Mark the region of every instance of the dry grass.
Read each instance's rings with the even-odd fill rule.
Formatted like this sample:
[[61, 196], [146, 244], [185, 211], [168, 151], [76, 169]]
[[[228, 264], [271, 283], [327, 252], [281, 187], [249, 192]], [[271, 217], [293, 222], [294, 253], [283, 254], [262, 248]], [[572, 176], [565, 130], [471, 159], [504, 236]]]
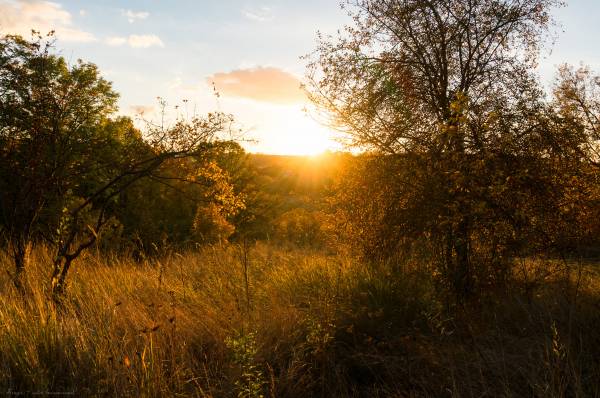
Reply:
[[[600, 277], [589, 272], [549, 278], [532, 288], [529, 280], [514, 285], [509, 295], [497, 293], [461, 309], [445, 305], [436, 295], [430, 275], [419, 267], [388, 265], [369, 267], [349, 257], [335, 257], [258, 245], [246, 251], [236, 246], [206, 248], [199, 252], [168, 256], [160, 261], [140, 264], [117, 256], [88, 256], [75, 265], [66, 299], [58, 309], [47, 293], [50, 260], [43, 248], [34, 251], [28, 275], [28, 292], [24, 298], [14, 291], [7, 276], [0, 280], [0, 392], [61, 392], [84, 396], [267, 396], [271, 397], [346, 396], [507, 396], [600, 396]], [[2, 257], [2, 265], [8, 270], [11, 262]]]

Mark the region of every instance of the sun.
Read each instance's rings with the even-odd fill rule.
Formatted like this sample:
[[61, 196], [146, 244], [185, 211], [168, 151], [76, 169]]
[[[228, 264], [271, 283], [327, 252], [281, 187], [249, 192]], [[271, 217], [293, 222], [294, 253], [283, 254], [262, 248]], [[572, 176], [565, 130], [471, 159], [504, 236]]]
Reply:
[[328, 151], [337, 151], [341, 149], [340, 144], [336, 142], [331, 131], [327, 128], [306, 115], [298, 106], [265, 106], [261, 113], [253, 115], [256, 122], [255, 128], [251, 131], [249, 136], [256, 141], [247, 148], [252, 152], [280, 155], [307, 156], [315, 156]]
[[333, 143], [329, 138], [325, 132], [314, 129], [299, 131], [294, 136], [299, 138], [290, 141], [287, 151], [289, 154], [311, 156], [316, 156], [332, 149]]
[[305, 156], [316, 156], [328, 151], [336, 150], [337, 144], [332, 138], [331, 133], [328, 129], [302, 114], [297, 114], [289, 118], [286, 124], [286, 133], [282, 136], [278, 143], [278, 148], [277, 152], [283, 154]]

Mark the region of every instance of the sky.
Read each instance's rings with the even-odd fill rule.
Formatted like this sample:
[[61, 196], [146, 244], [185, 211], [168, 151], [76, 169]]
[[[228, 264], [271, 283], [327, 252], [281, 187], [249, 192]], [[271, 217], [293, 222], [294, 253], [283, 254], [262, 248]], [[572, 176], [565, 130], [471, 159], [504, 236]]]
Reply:
[[[351, 21], [335, 0], [234, 0], [218, 1], [212, 0], [80, 1], [0, 0], [0, 32], [28, 35], [32, 28], [45, 32], [55, 29], [59, 53], [72, 63], [79, 59], [95, 63], [120, 95], [120, 113], [136, 118], [157, 119], [158, 97], [165, 99], [171, 113], [180, 112], [184, 115], [203, 114], [216, 110], [234, 115], [239, 128], [244, 132], [243, 145], [251, 152], [286, 154], [313, 154], [328, 149], [337, 150], [332, 133], [303, 110], [311, 105], [299, 87], [305, 73], [306, 62], [299, 58], [315, 49], [317, 32], [333, 33]], [[576, 65], [584, 63], [600, 74], [600, 0], [570, 0], [568, 6], [555, 12], [556, 18], [561, 23], [558, 38], [551, 51], [545, 50], [538, 71], [545, 83], [550, 83], [558, 65], [566, 62]]]

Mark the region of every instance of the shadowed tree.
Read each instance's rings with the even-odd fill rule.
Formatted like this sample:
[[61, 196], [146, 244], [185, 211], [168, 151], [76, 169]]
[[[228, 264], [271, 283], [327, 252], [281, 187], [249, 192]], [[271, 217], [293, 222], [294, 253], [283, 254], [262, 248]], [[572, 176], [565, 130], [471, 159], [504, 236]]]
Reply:
[[70, 68], [63, 59], [49, 54], [51, 44], [38, 36], [36, 41], [27, 41], [17, 36], [5, 36], [0, 41], [0, 179], [0, 215], [5, 239], [9, 242], [15, 264], [15, 284], [20, 286], [20, 276], [26, 266], [28, 247], [32, 239], [52, 232], [43, 210], [59, 206], [64, 197], [77, 187], [72, 175], [83, 173], [95, 167], [94, 151], [102, 146], [104, 138], [100, 125], [108, 123], [107, 116], [114, 111], [117, 96], [112, 90], [110, 84], [100, 77], [95, 66], [80, 62]]
[[[220, 227], [225, 226], [234, 227], [228, 223], [244, 206], [243, 195], [234, 188], [235, 182], [232, 175], [236, 172], [226, 163], [219, 158], [233, 156], [230, 152], [244, 151], [236, 143], [228, 141], [208, 144], [196, 156], [180, 159], [173, 159], [166, 162], [151, 176], [120, 195], [117, 199], [120, 205], [116, 215], [122, 227], [120, 243], [128, 246], [133, 238], [137, 243], [138, 249], [143, 249], [144, 254], [149, 254], [166, 243], [172, 248], [185, 246], [203, 241], [197, 233], [196, 226], [208, 222], [206, 233], [213, 234], [209, 226]], [[217, 215], [221, 222], [211, 223], [210, 219]]]
[[560, 133], [552, 129], [551, 116], [534, 73], [540, 46], [553, 24], [549, 11], [562, 2], [551, 0], [358, 0], [344, 2], [355, 22], [336, 38], [320, 36], [317, 50], [309, 56], [308, 87], [312, 100], [325, 114], [330, 125], [342, 131], [350, 145], [369, 150], [384, 157], [371, 163], [371, 167], [383, 167], [376, 184], [390, 191], [376, 209], [385, 225], [378, 231], [389, 251], [420, 240], [429, 242], [436, 256], [438, 267], [460, 299], [469, 295], [474, 290], [475, 278], [474, 260], [486, 259], [496, 278], [503, 278], [509, 267], [507, 259], [531, 237], [552, 244], [551, 234], [543, 224], [557, 218], [559, 204], [565, 190], [566, 177], [559, 173], [563, 150], [577, 141], [570, 131]]
[[5, 244], [11, 249], [15, 264], [14, 284], [21, 289], [21, 277], [26, 266], [27, 248], [36, 241], [45, 240], [55, 249], [52, 276], [52, 289], [57, 298], [64, 291], [68, 272], [73, 261], [96, 242], [102, 229], [116, 212], [120, 195], [141, 179], [152, 179], [166, 183], [172, 178], [161, 173], [164, 163], [200, 156], [210, 144], [220, 140], [219, 134], [228, 129], [232, 121], [230, 116], [219, 113], [177, 121], [169, 127], [150, 125], [143, 136], [127, 118], [114, 118], [117, 95], [106, 80], [101, 77], [95, 65], [79, 61], [74, 65], [68, 65], [62, 57], [51, 54], [52, 42], [40, 36], [35, 41], [28, 41], [16, 36], [5, 36], [0, 41], [0, 149], [0, 223]]

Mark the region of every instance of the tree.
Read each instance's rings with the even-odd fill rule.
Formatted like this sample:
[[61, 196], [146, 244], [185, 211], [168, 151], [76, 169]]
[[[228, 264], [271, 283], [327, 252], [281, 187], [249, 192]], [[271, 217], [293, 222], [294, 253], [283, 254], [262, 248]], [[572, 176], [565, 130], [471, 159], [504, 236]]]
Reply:
[[383, 189], [390, 190], [386, 204], [377, 210], [385, 221], [386, 240], [395, 239], [394, 250], [406, 242], [426, 241], [435, 253], [439, 269], [460, 298], [467, 296], [474, 290], [475, 272], [473, 261], [487, 259], [498, 278], [503, 278], [509, 266], [507, 258], [533, 236], [541, 240], [548, 235], [542, 221], [553, 220], [565, 189], [563, 174], [558, 173], [565, 144], [576, 142], [576, 138], [563, 136], [551, 128], [551, 117], [533, 71], [541, 44], [553, 24], [549, 11], [561, 2], [552, 0], [357, 0], [346, 2], [355, 23], [338, 37], [320, 37], [318, 48], [309, 59], [308, 79], [311, 99], [328, 117], [327, 122], [344, 133], [350, 145], [370, 150], [384, 158], [386, 180], [379, 180]]
[[596, 75], [587, 67], [574, 68], [568, 65], [562, 65], [554, 84], [552, 104], [554, 115], [555, 130], [572, 132], [571, 137], [575, 138], [571, 147], [573, 151], [569, 154], [573, 164], [571, 169], [576, 172], [574, 179], [578, 184], [577, 189], [571, 191], [568, 204], [577, 214], [576, 224], [580, 229], [580, 244], [598, 247], [600, 243], [600, 117], [600, 76]]
[[578, 132], [578, 146], [572, 146], [577, 149], [576, 155], [586, 159], [593, 167], [600, 168], [600, 76], [594, 75], [588, 67], [582, 67], [576, 70], [568, 65], [563, 65], [559, 70], [553, 91], [554, 99], [553, 104], [556, 113], [560, 119], [561, 128]]
[[[200, 238], [196, 227], [201, 224], [205, 226], [204, 234], [218, 234], [212, 227], [218, 229], [226, 225], [233, 228], [229, 223], [245, 206], [243, 196], [236, 188], [235, 176], [236, 172], [228, 163], [229, 157], [236, 157], [244, 151], [237, 143], [229, 141], [218, 141], [207, 145], [196, 156], [166, 161], [152, 176], [135, 184], [132, 188], [119, 195], [119, 206], [117, 217], [122, 226], [121, 242], [126, 245], [136, 241], [136, 246], [147, 254], [154, 248], [166, 243], [173, 248], [179, 248], [192, 243], [199, 243], [206, 240]], [[218, 216], [220, 222], [214, 222], [213, 217]], [[139, 206], [142, 201], [145, 205]]]
[[167, 163], [199, 156], [214, 142], [219, 141], [219, 134], [231, 125], [231, 117], [218, 112], [187, 120], [178, 120], [171, 126], [149, 125], [143, 137], [128, 118], [114, 118], [117, 95], [106, 80], [102, 79], [95, 65], [79, 61], [71, 67], [62, 57], [51, 54], [52, 42], [40, 37], [30, 42], [16, 36], [5, 36], [0, 41], [0, 143], [3, 149], [0, 155], [0, 193], [1, 223], [5, 242], [11, 247], [15, 264], [15, 285], [21, 289], [21, 276], [26, 266], [27, 246], [42, 239], [55, 249], [52, 276], [52, 290], [58, 298], [65, 289], [67, 275], [73, 261], [97, 241], [102, 229], [117, 212], [119, 196], [139, 181], [145, 179], [167, 182], [171, 177], [161, 175], [161, 167]]
[[5, 238], [10, 242], [16, 269], [15, 283], [20, 286], [20, 276], [26, 266], [27, 249], [33, 237], [47, 234], [52, 231], [39, 221], [44, 217], [44, 209], [61, 206], [59, 202], [76, 187], [77, 182], [70, 176], [82, 173], [84, 169], [92, 167], [94, 148], [101, 147], [104, 138], [98, 127], [115, 108], [117, 96], [112, 90], [110, 84], [98, 76], [98, 71], [94, 65], [79, 62], [70, 68], [62, 58], [49, 55], [51, 44], [39, 37], [34, 41], [28, 41], [16, 36], [4, 36], [0, 42], [0, 155], [0, 209], [1, 223]]

